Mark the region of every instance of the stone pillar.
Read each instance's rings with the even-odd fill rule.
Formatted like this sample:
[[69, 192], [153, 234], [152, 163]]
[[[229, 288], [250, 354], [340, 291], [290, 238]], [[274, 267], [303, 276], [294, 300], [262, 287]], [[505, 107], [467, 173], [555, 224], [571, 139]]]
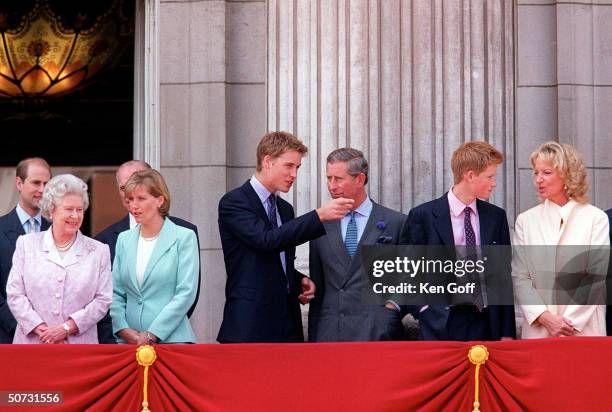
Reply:
[[612, 117], [609, 112], [612, 105], [612, 12], [612, 0], [570, 2], [519, 0], [517, 6], [517, 31], [518, 35], [517, 58], [517, 178], [518, 207], [522, 211], [538, 203], [531, 177], [531, 170], [528, 159], [529, 155], [540, 144], [548, 140], [557, 140], [571, 144], [581, 150], [588, 168], [591, 202], [604, 210], [612, 206], [612, 152], [609, 148], [612, 144]]
[[265, 131], [265, 58], [266, 54], [265, 31], [265, 0], [251, 1], [161, 1], [160, 5], [161, 155], [161, 169], [168, 182], [173, 199], [172, 214], [187, 219], [198, 226], [201, 247], [202, 283], [198, 306], [191, 320], [200, 343], [215, 342], [222, 318], [226, 275], [218, 228], [218, 202], [224, 193], [239, 185], [252, 174], [255, 167], [255, 146]]
[[[364, 151], [371, 165], [369, 192], [373, 199], [389, 207], [407, 212], [411, 207], [439, 196], [451, 187], [450, 155], [456, 147], [468, 140], [488, 140], [505, 154], [507, 160], [498, 172], [498, 185], [492, 201], [508, 210], [510, 217], [514, 215], [513, 4], [511, 0], [383, 0], [269, 0], [267, 4], [268, 28], [267, 97], [268, 107], [267, 128], [292, 131], [309, 145], [310, 153], [300, 171], [297, 183], [288, 196], [300, 214], [315, 207], [328, 199], [325, 174], [325, 157], [334, 148], [350, 145]], [[307, 246], [299, 248], [299, 257], [307, 257]]]
[[197, 225], [201, 247], [202, 281], [198, 306], [192, 318], [192, 324], [200, 342], [214, 342], [219, 327], [224, 300], [223, 289], [225, 273], [217, 225], [217, 203], [226, 190], [227, 161], [226, 150], [226, 97], [227, 93], [226, 70], [226, 1], [204, 1], [182, 2], [162, 1], [160, 5], [160, 96], [161, 130], [160, 155], [161, 171], [167, 181], [172, 197], [171, 214], [185, 219]]

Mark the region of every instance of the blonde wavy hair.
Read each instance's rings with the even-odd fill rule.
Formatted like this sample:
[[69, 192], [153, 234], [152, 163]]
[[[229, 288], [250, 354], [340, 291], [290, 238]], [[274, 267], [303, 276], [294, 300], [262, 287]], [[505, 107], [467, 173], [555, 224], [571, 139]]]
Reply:
[[535, 151], [530, 156], [530, 162], [533, 169], [537, 160], [541, 160], [549, 162], [555, 169], [564, 182], [567, 187], [566, 191], [569, 197], [579, 203], [587, 203], [589, 199], [587, 193], [588, 187], [586, 167], [581, 154], [571, 145], [559, 143], [554, 141], [550, 141], [543, 144]]

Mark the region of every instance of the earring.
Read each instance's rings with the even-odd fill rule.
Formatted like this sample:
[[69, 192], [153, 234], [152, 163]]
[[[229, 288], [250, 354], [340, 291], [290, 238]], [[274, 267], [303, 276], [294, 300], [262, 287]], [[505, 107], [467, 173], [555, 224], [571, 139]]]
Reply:
[[563, 188], [565, 188], [563, 189], [567, 191], [568, 189], [568, 187], [565, 183]]

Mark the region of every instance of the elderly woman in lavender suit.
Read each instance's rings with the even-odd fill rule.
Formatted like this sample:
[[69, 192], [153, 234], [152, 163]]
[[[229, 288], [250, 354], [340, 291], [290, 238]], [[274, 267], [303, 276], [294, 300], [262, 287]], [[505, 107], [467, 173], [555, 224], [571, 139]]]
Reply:
[[87, 185], [80, 179], [72, 175], [66, 174], [53, 177], [45, 187], [40, 205], [43, 215], [52, 220], [52, 226], [45, 232], [27, 234], [18, 238], [11, 271], [7, 283], [7, 302], [18, 323], [13, 343], [98, 343], [96, 323], [106, 315], [112, 300], [112, 281], [108, 246], [81, 234], [79, 230], [83, 221], [84, 212], [88, 206]]

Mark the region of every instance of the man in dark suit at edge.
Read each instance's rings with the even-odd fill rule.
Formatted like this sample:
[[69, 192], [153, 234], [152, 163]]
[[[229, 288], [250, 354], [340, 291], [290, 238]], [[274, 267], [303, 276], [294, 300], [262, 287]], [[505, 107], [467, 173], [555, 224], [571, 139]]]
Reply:
[[316, 297], [310, 302], [308, 326], [308, 338], [310, 342], [399, 340], [403, 337], [403, 326], [401, 322], [400, 313], [394, 304], [381, 305], [362, 303], [363, 272], [360, 246], [380, 244], [398, 244], [402, 228], [406, 220], [406, 215], [379, 205], [370, 199], [365, 189], [368, 179], [368, 163], [361, 151], [350, 148], [339, 148], [328, 154], [326, 171], [328, 189], [332, 198], [344, 197], [356, 200], [353, 209], [340, 221], [330, 221], [324, 223], [327, 234], [310, 242], [310, 276], [317, 288]]
[[276, 196], [278, 192], [288, 192], [295, 181], [302, 158], [307, 152], [306, 146], [292, 134], [285, 132], [270, 132], [262, 138], [257, 148], [257, 165], [255, 175], [241, 186], [225, 194], [219, 202], [219, 227], [227, 275], [226, 299], [222, 324], [217, 339], [220, 343], [261, 342], [303, 342], [303, 333], [299, 303], [307, 303], [314, 295], [315, 287], [313, 282], [300, 274], [294, 269], [295, 247], [326, 233], [322, 222], [343, 218], [352, 206], [353, 200], [336, 198], [326, 205], [296, 218], [291, 204]]
[[51, 177], [51, 171], [47, 162], [41, 158], [27, 158], [18, 163], [16, 170], [16, 186], [19, 193], [19, 201], [15, 208], [6, 215], [0, 217], [0, 343], [12, 343], [16, 326], [16, 322], [6, 302], [6, 284], [12, 265], [12, 259], [18, 237], [27, 233], [43, 231], [48, 229], [50, 225], [48, 221], [41, 216], [39, 204], [45, 186]]
[[[449, 246], [510, 245], [510, 236], [505, 210], [480, 199], [488, 199], [495, 185], [496, 167], [503, 162], [503, 155], [488, 143], [479, 141], [472, 141], [462, 145], [453, 153], [451, 164], [454, 180], [454, 186], [440, 198], [417, 206], [409, 212], [407, 223], [402, 233], [401, 244], [414, 245], [445, 245]], [[461, 341], [513, 339], [516, 335], [514, 308], [512, 305], [500, 306], [493, 305], [485, 306], [481, 304], [467, 305], [427, 305], [419, 307], [411, 307], [412, 314], [419, 319], [420, 335], [423, 340], [457, 340]]]
[[[149, 164], [141, 160], [131, 160], [122, 164], [118, 169], [116, 173], [117, 188], [123, 205], [128, 212], [126, 216], [117, 222], [107, 227], [94, 238], [110, 246], [111, 262], [114, 261], [115, 249], [119, 234], [135, 226], [136, 222], [129, 212], [129, 204], [124, 194], [125, 184], [134, 172], [151, 169]], [[108, 313], [98, 324], [98, 339], [100, 343], [117, 343], [112, 331], [112, 321]], [[197, 227], [191, 223], [182, 219], [172, 216], [167, 217], [178, 225], [195, 231], [199, 249], [199, 240]], [[201, 269], [198, 278], [198, 287], [195, 301], [187, 313], [188, 317], [191, 317], [199, 298], [201, 279]]]

